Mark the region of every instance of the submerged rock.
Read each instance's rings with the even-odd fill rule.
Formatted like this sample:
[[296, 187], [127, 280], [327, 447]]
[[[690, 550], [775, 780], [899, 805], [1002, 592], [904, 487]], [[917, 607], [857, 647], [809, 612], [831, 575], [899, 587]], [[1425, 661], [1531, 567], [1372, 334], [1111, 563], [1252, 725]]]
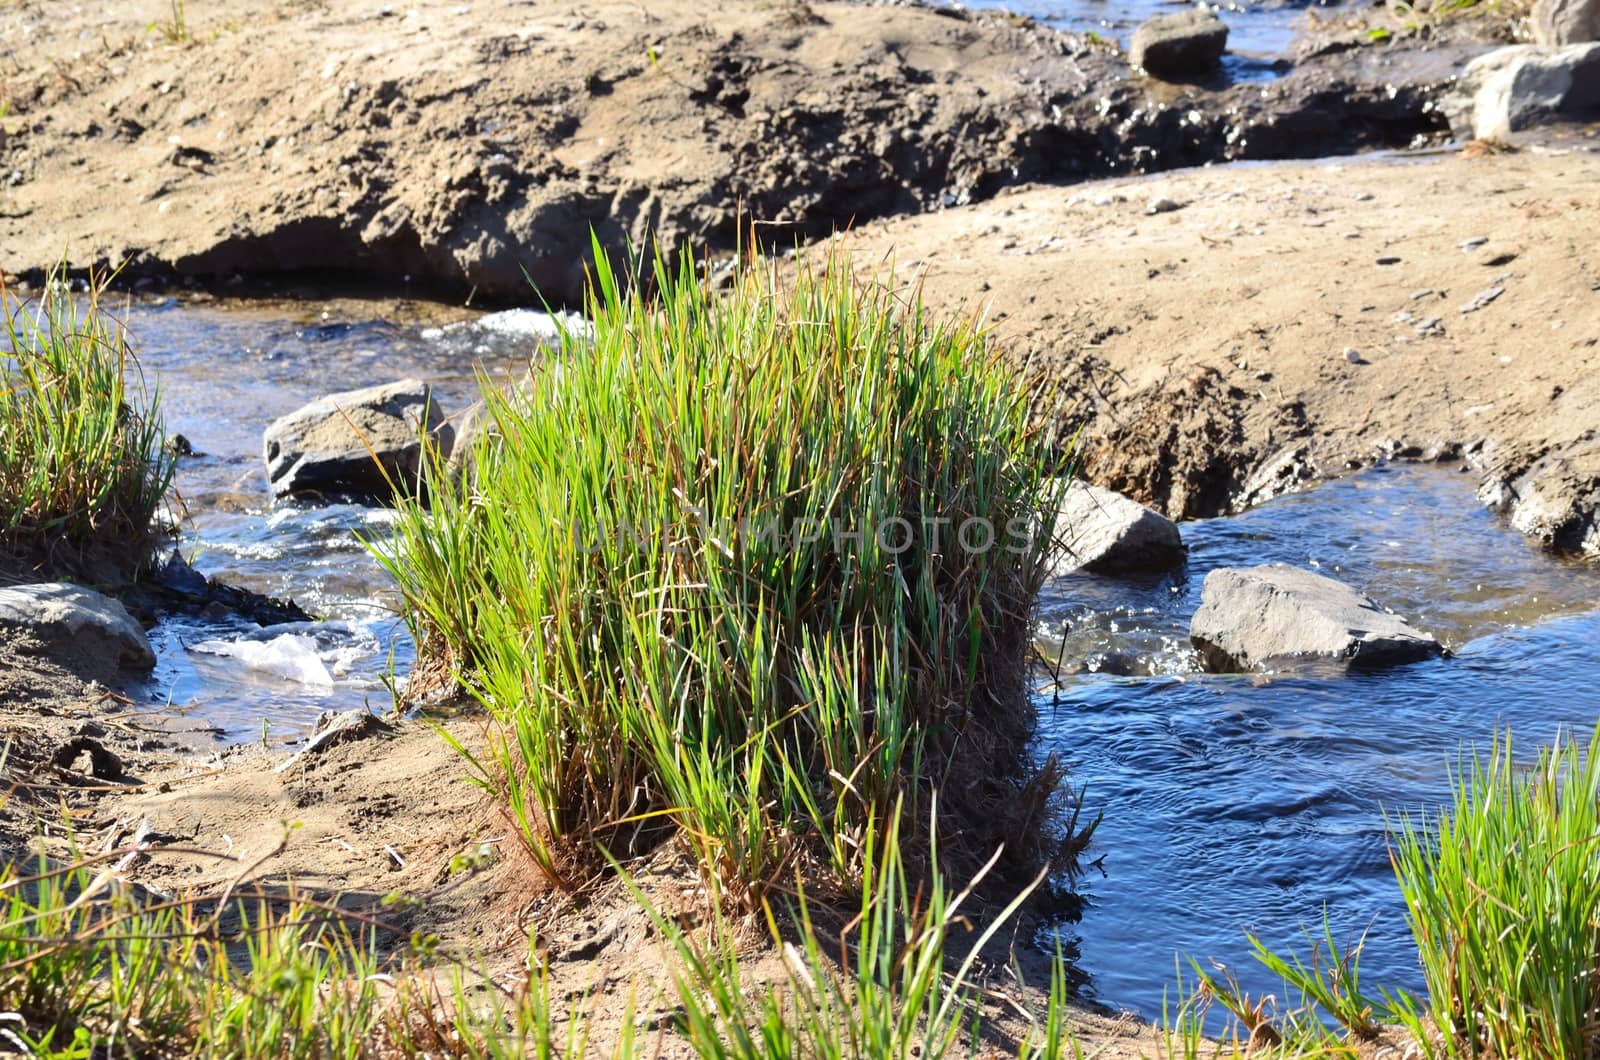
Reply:
[[1148, 19], [1137, 28], [1132, 38], [1129, 58], [1132, 65], [1143, 69], [1152, 76], [1166, 80], [1186, 80], [1205, 76], [1218, 68], [1228, 37], [1228, 28], [1216, 14], [1210, 11], [1190, 10]]
[[1453, 132], [1458, 138], [1501, 139], [1555, 117], [1577, 117], [1600, 111], [1600, 42], [1555, 48], [1526, 45], [1506, 46], [1472, 60], [1461, 73], [1454, 88], [1439, 102]]
[[1169, 569], [1182, 563], [1186, 555], [1177, 526], [1171, 520], [1121, 494], [1076, 480], [1067, 489], [1057, 516], [1055, 533], [1063, 548], [1051, 566], [1055, 573], [1067, 573], [1080, 568], [1111, 575], [1128, 571]]
[[424, 438], [430, 439], [448, 453], [454, 432], [433, 396], [429, 384], [410, 379], [327, 396], [275, 421], [265, 432], [264, 453], [269, 481], [275, 497], [332, 495], [384, 499], [416, 485], [421, 465]]
[[1215, 672], [1281, 669], [1318, 664], [1357, 668], [1374, 668], [1406, 663], [1441, 655], [1444, 647], [1430, 635], [1417, 630], [1397, 615], [1381, 610], [1373, 601], [1335, 579], [1281, 563], [1246, 568], [1220, 568], [1207, 575], [1202, 588], [1202, 604], [1191, 621], [1191, 640], [1204, 656], [1207, 668]]
[[1600, 0], [1535, 0], [1531, 19], [1536, 43], [1548, 46], [1562, 46], [1600, 40]]
[[119, 601], [81, 586], [58, 582], [30, 584], [0, 589], [0, 629], [21, 634], [39, 643], [46, 652], [77, 669], [98, 670], [124, 668], [147, 670], [155, 665], [155, 655], [142, 628]]

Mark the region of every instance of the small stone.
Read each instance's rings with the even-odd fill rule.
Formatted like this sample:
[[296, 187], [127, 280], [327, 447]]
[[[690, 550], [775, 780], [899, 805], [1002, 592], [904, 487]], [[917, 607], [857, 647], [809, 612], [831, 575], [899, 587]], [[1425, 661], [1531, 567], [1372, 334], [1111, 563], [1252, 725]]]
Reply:
[[1424, 287], [1413, 291], [1409, 296], [1412, 301], [1417, 301], [1427, 297], [1435, 293], [1433, 289]]
[[1346, 347], [1342, 355], [1346, 361], [1352, 364], [1362, 364], [1363, 360], [1359, 351], [1353, 347]]
[[1458, 244], [1459, 248], [1465, 252], [1471, 252], [1488, 243], [1488, 236], [1474, 236], [1464, 240]]
[[1486, 289], [1475, 295], [1471, 300], [1461, 307], [1460, 312], [1464, 314], [1474, 312], [1490, 304], [1500, 297], [1505, 291], [1504, 287], [1495, 286]]
[[1150, 200], [1145, 211], [1146, 215], [1153, 215], [1177, 211], [1182, 208], [1183, 204], [1164, 196]]
[[434, 399], [431, 387], [419, 380], [413, 379], [327, 396], [273, 422], [264, 433], [264, 455], [273, 496], [345, 496], [384, 500], [396, 490], [414, 486], [423, 465], [422, 451], [425, 438], [431, 438], [448, 456], [453, 440], [453, 430]]
[[1380, 257], [1376, 260], [1376, 264], [1380, 266], [1390, 266], [1401, 263], [1401, 257], [1389, 255]]
[[156, 662], [155, 656], [143, 630], [119, 601], [89, 589], [66, 583], [36, 583], [0, 589], [0, 629], [25, 634], [41, 644], [46, 650], [68, 661], [85, 663], [92, 672], [105, 666], [149, 670]]

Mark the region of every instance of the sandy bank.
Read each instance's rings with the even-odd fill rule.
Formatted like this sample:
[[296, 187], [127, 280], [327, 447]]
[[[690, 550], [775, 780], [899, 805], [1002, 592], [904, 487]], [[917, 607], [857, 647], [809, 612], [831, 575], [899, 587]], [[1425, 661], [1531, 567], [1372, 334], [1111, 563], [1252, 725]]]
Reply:
[[1010, 191], [975, 207], [862, 227], [851, 238], [863, 253], [896, 254], [902, 273], [923, 275], [929, 296], [945, 304], [989, 309], [999, 340], [1034, 383], [1041, 412], [1063, 432], [1086, 420], [1084, 471], [1092, 479], [1155, 504], [1175, 518], [1234, 511], [1305, 482], [1390, 458], [1449, 461], [1482, 480], [1482, 495], [1540, 543], [1600, 554], [1600, 254], [1600, 163], [1594, 131], [1573, 130], [1564, 143], [1507, 154], [1380, 163], [1288, 164], [1184, 172], [1144, 180]]
[[0, 169], [0, 270], [31, 273], [68, 255], [75, 265], [129, 261], [129, 274], [232, 275], [334, 269], [527, 300], [526, 274], [557, 300], [578, 296], [591, 225], [613, 250], [657, 232], [666, 243], [732, 248], [741, 210], [782, 239], [822, 236], [851, 223], [984, 199], [1009, 184], [1159, 170], [1223, 159], [1305, 157], [1410, 143], [1442, 132], [1444, 122], [1428, 103], [1478, 43], [1342, 47], [1311, 57], [1274, 83], [1178, 87], [1145, 81], [1108, 45], [1010, 17], [840, 3], [691, 2], [559, 4], [518, 0], [425, 0], [409, 5], [212, 2], [190, 6], [182, 40], [164, 1], [76, 7], [31, 0], [8, 9], [0, 40], [8, 64]]

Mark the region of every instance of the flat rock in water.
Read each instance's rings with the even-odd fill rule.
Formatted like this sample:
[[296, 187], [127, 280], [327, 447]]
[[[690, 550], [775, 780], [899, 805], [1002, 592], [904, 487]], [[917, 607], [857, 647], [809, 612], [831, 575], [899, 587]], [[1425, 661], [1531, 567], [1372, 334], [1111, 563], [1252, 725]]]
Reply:
[[420, 380], [411, 379], [327, 396], [273, 422], [264, 433], [264, 458], [274, 496], [338, 496], [385, 499], [416, 484], [421, 465], [423, 440], [428, 436], [448, 454], [454, 432], [433, 397], [430, 386]]
[[1202, 588], [1202, 603], [1191, 622], [1191, 639], [1204, 656], [1207, 668], [1215, 672], [1285, 669], [1318, 665], [1355, 668], [1374, 668], [1407, 663], [1441, 655], [1444, 647], [1436, 640], [1337, 580], [1282, 563], [1248, 568], [1220, 568], [1207, 575]]
[[1130, 63], [1155, 77], [1167, 80], [1187, 80], [1203, 77], [1217, 69], [1226, 47], [1228, 28], [1217, 15], [1208, 11], [1190, 10], [1148, 19], [1137, 28], [1132, 38], [1129, 56]]
[[81, 586], [58, 582], [30, 584], [0, 589], [0, 629], [21, 633], [38, 642], [47, 652], [76, 669], [125, 668], [147, 670], [155, 665], [155, 655], [142, 628], [119, 601]]
[[1075, 480], [1066, 490], [1055, 524], [1056, 537], [1064, 549], [1052, 563], [1054, 573], [1067, 573], [1082, 568], [1098, 573], [1112, 574], [1130, 571], [1164, 570], [1181, 564], [1186, 556], [1178, 528], [1171, 520], [1119, 493]]
[[1554, 48], [1523, 44], [1504, 47], [1475, 58], [1461, 72], [1453, 89], [1439, 102], [1454, 135], [1461, 138], [1500, 139], [1556, 117], [1579, 117], [1600, 113], [1600, 43], [1583, 43]]

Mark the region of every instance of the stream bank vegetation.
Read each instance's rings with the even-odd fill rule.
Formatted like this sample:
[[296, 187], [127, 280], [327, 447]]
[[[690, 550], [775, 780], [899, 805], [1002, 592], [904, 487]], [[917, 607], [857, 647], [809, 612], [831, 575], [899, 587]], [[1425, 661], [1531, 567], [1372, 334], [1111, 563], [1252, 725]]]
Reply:
[[934, 319], [916, 294], [855, 274], [844, 256], [801, 262], [788, 277], [775, 260], [752, 255], [719, 291], [687, 259], [618, 276], [597, 245], [587, 335], [564, 334], [559, 350], [509, 394], [486, 386], [487, 420], [458, 479], [436, 468], [428, 505], [402, 502], [394, 546], [381, 553], [399, 585], [423, 663], [482, 702], [496, 722], [489, 755], [472, 760], [485, 787], [504, 800], [536, 863], [562, 888], [589, 877], [601, 855], [625, 860], [670, 840], [688, 845], [717, 896], [746, 913], [802, 875], [817, 895], [853, 893], [891, 822], [903, 827], [909, 850], [925, 851], [936, 793], [946, 868], [970, 873], [1002, 846], [1008, 878], [1026, 880], [1048, 861], [1069, 870], [1090, 829], [1051, 830], [1050, 811], [1070, 801], [1055, 761], [1030, 766], [1031, 709], [1027, 691], [1032, 609], [1053, 532], [1060, 465], [1029, 426], [1024, 393], [990, 348], [978, 321]]
[[0, 579], [28, 581], [63, 573], [86, 581], [128, 582], [148, 566], [171, 535], [162, 518], [176, 463], [167, 447], [158, 392], [142, 388], [122, 325], [103, 309], [106, 278], [92, 280], [82, 296], [73, 293], [63, 268], [48, 277], [37, 301], [19, 300], [0, 279], [0, 314], [4, 315], [0, 354]]
[[[625, 287], [603, 263], [596, 273], [592, 337], [573, 336], [519, 391], [485, 389], [489, 422], [459, 479], [436, 461], [431, 507], [408, 501], [387, 555], [425, 656], [416, 681], [458, 684], [483, 704], [493, 738], [469, 766], [504, 807], [542, 874], [577, 901], [597, 872], [617, 875], [668, 955], [666, 977], [628, 988], [625, 1013], [599, 1029], [596, 996], [556, 989], [534, 927], [522, 973], [510, 982], [444, 950], [425, 930], [426, 897], [391, 894], [382, 913], [354, 913], [325, 897], [255, 882], [249, 865], [219, 895], [159, 894], [124, 879], [140, 845], [0, 868], [0, 1047], [47, 1057], [836, 1057], [1085, 1056], [1068, 1023], [1068, 968], [1059, 956], [1032, 1021], [1002, 1045], [984, 1023], [984, 946], [1013, 925], [1049, 863], [1067, 872], [1089, 835], [1054, 763], [1027, 765], [1026, 643], [1053, 512], [1058, 465], [1026, 428], [1026, 409], [974, 323], [930, 319], [915, 296], [857, 276], [835, 257], [789, 274], [753, 258], [724, 290], [656, 263], [650, 284]], [[1370, 988], [1325, 925], [1309, 956], [1257, 953], [1285, 982], [1285, 1004], [1250, 997], [1223, 971], [1193, 966], [1151, 1049], [1155, 1057], [1365, 1055], [1392, 1043], [1434, 1058], [1596, 1056], [1600, 728], [1586, 749], [1561, 741], [1529, 773], [1514, 768], [1509, 739], [1457, 772], [1452, 806], [1392, 823], [1393, 864], [1428, 983], [1425, 999]], [[3, 481], [9, 543], [49, 529], [54, 547], [87, 549], [111, 512], [145, 535], [171, 478], [155, 415], [123, 404], [124, 345], [89, 303], [90, 320], [68, 314], [13, 333], [13, 404], [32, 429]], [[630, 875], [651, 851], [671, 846], [692, 858], [695, 915], [660, 907]], [[77, 487], [56, 510], [25, 460], [78, 452], [121, 490]], [[947, 535], [973, 521], [1027, 529], [1014, 549]], [[118, 400], [107, 418], [58, 399], [92, 383]], [[758, 976], [745, 958], [753, 944], [780, 956]], [[898, 520], [912, 535], [881, 541], [875, 527]], [[1220, 1040], [1210, 1015], [1232, 1015]]]
[[[1488, 756], [1464, 761], [1454, 773], [1452, 803], [1433, 814], [1401, 814], [1390, 823], [1391, 860], [1427, 988], [1424, 999], [1382, 988], [1373, 993], [1360, 981], [1360, 942], [1342, 952], [1326, 923], [1307, 957], [1278, 955], [1251, 937], [1260, 962], [1283, 979], [1285, 1003], [1248, 996], [1225, 969], [1210, 971], [1192, 963], [1199, 984], [1170, 1022], [1169, 1040], [1181, 1043], [1184, 1057], [1227, 1055], [1267, 1047], [1279, 1055], [1367, 1056], [1377, 1042], [1404, 1044], [1408, 1052], [1435, 1060], [1481, 1057], [1562, 1060], [1600, 1055], [1600, 733], [1598, 726], [1585, 746], [1569, 736], [1542, 750], [1532, 768], [1516, 764], [1510, 733], [1496, 741]], [[1218, 1006], [1230, 1019], [1221, 1045], [1204, 1041], [1199, 1032], [1206, 1010]]]

